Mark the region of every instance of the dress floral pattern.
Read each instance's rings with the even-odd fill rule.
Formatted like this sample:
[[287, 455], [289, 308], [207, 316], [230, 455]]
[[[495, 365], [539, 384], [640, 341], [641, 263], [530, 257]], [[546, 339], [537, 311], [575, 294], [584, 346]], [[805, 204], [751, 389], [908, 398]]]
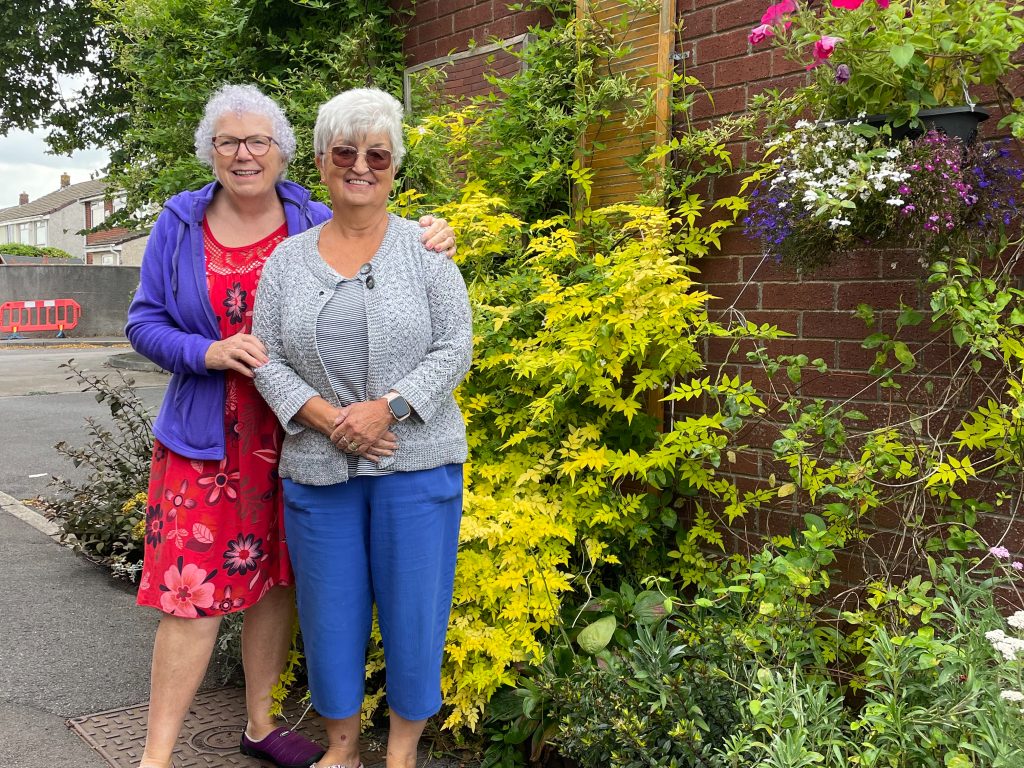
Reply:
[[[258, 601], [272, 586], [293, 583], [284, 536], [280, 486], [277, 469], [282, 433], [275, 416], [259, 395], [251, 380], [228, 370], [225, 385], [225, 458], [218, 460], [190, 460], [155, 442], [147, 507], [144, 563], [136, 602], [174, 615], [190, 618], [219, 615], [243, 610]], [[204, 220], [204, 243], [207, 266], [207, 286], [222, 338], [251, 330], [252, 302], [263, 266], [275, 246], [288, 234], [285, 225], [253, 245], [229, 249], [216, 241]]]

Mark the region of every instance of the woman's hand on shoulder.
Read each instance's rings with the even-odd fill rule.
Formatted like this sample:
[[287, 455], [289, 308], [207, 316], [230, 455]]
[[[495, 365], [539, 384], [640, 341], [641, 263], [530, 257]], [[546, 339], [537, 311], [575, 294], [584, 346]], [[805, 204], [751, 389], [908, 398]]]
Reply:
[[239, 333], [219, 341], [213, 342], [207, 350], [205, 357], [205, 363], [208, 370], [233, 370], [249, 378], [253, 378], [253, 369], [266, 364], [269, 360], [265, 347], [258, 337], [250, 334]]
[[421, 240], [428, 249], [437, 252], [443, 252], [449, 259], [453, 258], [456, 252], [456, 240], [454, 231], [443, 218], [436, 218], [431, 215], [425, 215], [419, 219], [419, 224], [426, 229], [421, 235]]

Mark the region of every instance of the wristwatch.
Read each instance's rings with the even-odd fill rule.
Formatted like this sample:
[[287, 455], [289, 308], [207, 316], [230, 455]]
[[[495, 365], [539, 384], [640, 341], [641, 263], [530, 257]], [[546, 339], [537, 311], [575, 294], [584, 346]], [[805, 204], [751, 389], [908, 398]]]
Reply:
[[405, 398], [397, 392], [391, 391], [384, 396], [391, 414], [396, 421], [401, 422], [409, 418], [411, 414], [411, 407]]

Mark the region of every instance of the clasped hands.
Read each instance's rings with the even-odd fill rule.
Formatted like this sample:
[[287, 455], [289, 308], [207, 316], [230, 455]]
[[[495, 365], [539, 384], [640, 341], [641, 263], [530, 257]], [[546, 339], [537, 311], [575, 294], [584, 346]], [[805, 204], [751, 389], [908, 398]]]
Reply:
[[382, 458], [391, 456], [398, 447], [397, 438], [390, 430], [393, 418], [385, 400], [383, 398], [366, 402], [361, 402], [338, 408], [334, 421], [334, 428], [330, 435], [330, 440], [338, 449], [350, 454], [362, 456], [374, 462], [379, 462]]

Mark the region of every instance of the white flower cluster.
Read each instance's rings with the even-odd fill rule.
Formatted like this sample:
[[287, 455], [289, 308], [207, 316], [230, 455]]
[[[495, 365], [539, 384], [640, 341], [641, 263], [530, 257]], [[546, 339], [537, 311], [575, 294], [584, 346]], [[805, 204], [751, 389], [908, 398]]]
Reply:
[[1000, 696], [1003, 700], [1016, 703], [1024, 702], [1024, 693], [1016, 690], [1002, 690]]
[[[906, 203], [898, 191], [911, 176], [903, 167], [901, 150], [897, 147], [879, 148], [853, 130], [859, 123], [840, 125], [832, 123], [817, 126], [803, 119], [796, 123], [795, 129], [768, 145], [776, 157], [775, 164], [777, 171], [770, 184], [771, 189], [783, 188], [790, 191], [792, 202], [801, 203], [812, 216], [826, 220], [831, 229], [851, 226], [850, 212], [857, 208], [857, 203], [878, 195], [888, 206], [901, 207]], [[777, 204], [780, 209], [785, 208], [788, 201], [784, 199]]]
[[1024, 640], [1006, 635], [1002, 630], [991, 630], [984, 635], [995, 650], [1001, 654], [1006, 661], [1016, 661], [1018, 658], [1018, 654], [1024, 654]]
[[1007, 622], [1010, 627], [1020, 630], [1024, 628], [1024, 611], [1018, 611], [1007, 618]]

